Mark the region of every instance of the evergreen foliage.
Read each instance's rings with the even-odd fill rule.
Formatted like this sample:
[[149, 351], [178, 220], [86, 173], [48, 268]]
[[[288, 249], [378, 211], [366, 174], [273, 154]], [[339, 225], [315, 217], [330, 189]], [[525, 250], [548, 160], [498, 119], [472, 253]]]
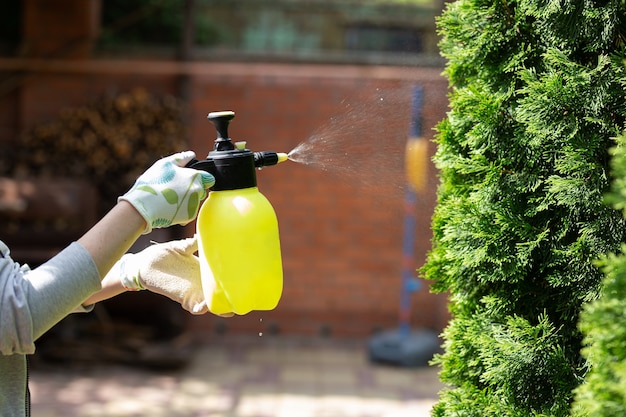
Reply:
[[[610, 254], [603, 257], [598, 263], [605, 274], [602, 287], [602, 297], [586, 305], [581, 315], [580, 328], [585, 336], [583, 353], [591, 364], [591, 369], [585, 378], [585, 382], [576, 391], [576, 403], [573, 413], [578, 416], [595, 417], [619, 417], [626, 416], [626, 310], [625, 306], [626, 294], [626, 243], [618, 254]], [[626, 215], [626, 133], [619, 138], [611, 164], [614, 178], [611, 193], [607, 200]]]
[[587, 363], [580, 353], [582, 337], [577, 325], [583, 303], [597, 298], [602, 275], [593, 262], [603, 254], [617, 251], [626, 237], [626, 223], [620, 213], [602, 202], [609, 183], [609, 150], [626, 123], [626, 72], [622, 63], [626, 53], [626, 4], [624, 0], [550, 0], [460, 0], [449, 4], [438, 21], [442, 53], [448, 61], [445, 73], [450, 80], [450, 113], [438, 126], [436, 164], [440, 172], [438, 202], [432, 222], [434, 245], [421, 272], [432, 281], [434, 291], [449, 293], [452, 320], [444, 332], [444, 352], [434, 361], [442, 366], [441, 379], [450, 387], [443, 391], [432, 413], [436, 416], [569, 416], [574, 391], [587, 373]]

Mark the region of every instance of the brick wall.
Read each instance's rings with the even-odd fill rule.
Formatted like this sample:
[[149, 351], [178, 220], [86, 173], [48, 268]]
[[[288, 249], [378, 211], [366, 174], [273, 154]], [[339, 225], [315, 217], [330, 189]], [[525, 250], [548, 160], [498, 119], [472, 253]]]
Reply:
[[[249, 148], [256, 150], [270, 149], [287, 152], [302, 142], [313, 144], [310, 153], [325, 152], [329, 145], [317, 145], [309, 138], [317, 133], [325, 134], [345, 155], [338, 155], [326, 169], [289, 162], [258, 172], [259, 188], [272, 202], [279, 220], [284, 263], [285, 284], [283, 297], [278, 308], [271, 312], [253, 313], [246, 317], [230, 319], [204, 318], [195, 321], [197, 325], [260, 332], [278, 330], [286, 332], [349, 334], [367, 334], [374, 329], [396, 326], [401, 283], [404, 190], [403, 151], [407, 136], [412, 87], [419, 84], [424, 89], [423, 134], [431, 139], [433, 126], [444, 117], [446, 108], [446, 85], [436, 69], [385, 68], [382, 74], [360, 68], [319, 66], [262, 66], [259, 72], [244, 71], [234, 64], [221, 74], [194, 77], [192, 104], [192, 147], [199, 153], [210, 146], [215, 136], [214, 130], [205, 118], [208, 111], [234, 109], [237, 118], [231, 123], [230, 134], [234, 140], [247, 140]], [[415, 257], [415, 265], [421, 265], [430, 245], [430, 219], [434, 205], [436, 174], [431, 166], [429, 173], [429, 189], [418, 200]], [[424, 288], [413, 296], [414, 305], [411, 320], [415, 325], [442, 328], [447, 318], [444, 297], [432, 295]], [[371, 155], [381, 153], [374, 158], [362, 154], [364, 148]]]
[[[54, 118], [63, 107], [85, 104], [103, 93], [125, 91], [141, 86], [155, 94], [180, 94], [182, 77], [187, 81], [188, 100], [189, 146], [201, 157], [210, 151], [216, 133], [205, 117], [209, 111], [232, 110], [237, 114], [229, 129], [233, 140], [246, 140], [250, 149], [288, 152], [302, 142], [314, 145], [305, 156], [332, 159], [325, 167], [289, 162], [259, 171], [258, 176], [259, 188], [273, 204], [279, 220], [284, 266], [284, 293], [279, 306], [271, 312], [253, 312], [246, 316], [223, 319], [209, 315], [191, 318], [190, 325], [199, 331], [274, 332], [308, 334], [366, 335], [374, 330], [397, 326], [401, 284], [403, 220], [404, 216], [404, 179], [403, 154], [407, 136], [412, 87], [419, 84], [423, 89], [422, 135], [430, 140], [436, 123], [445, 117], [447, 106], [447, 85], [438, 68], [250, 63], [190, 62], [88, 59], [89, 50], [82, 44], [78, 58], [74, 53], [68, 58], [0, 58], [0, 74], [4, 81], [0, 86], [0, 140], [13, 141], [19, 131]], [[436, 173], [429, 161], [428, 189], [418, 197], [414, 266], [421, 265], [430, 246], [430, 220], [435, 202]], [[424, 282], [423, 288], [413, 295], [412, 325], [442, 329], [448, 318], [445, 296], [430, 294]], [[328, 140], [324, 145], [315, 144], [310, 137], [317, 136]], [[82, 32], [89, 39], [95, 31], [89, 24]], [[32, 41], [44, 32], [41, 28], [30, 32]], [[38, 22], [51, 21], [40, 10]], [[78, 36], [72, 31], [67, 39]], [[91, 8], [90, 17], [97, 13]]]

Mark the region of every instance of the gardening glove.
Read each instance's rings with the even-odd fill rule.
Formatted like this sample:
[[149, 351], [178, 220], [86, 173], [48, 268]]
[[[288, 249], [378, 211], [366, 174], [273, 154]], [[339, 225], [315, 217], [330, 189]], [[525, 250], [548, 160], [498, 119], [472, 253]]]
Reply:
[[194, 255], [198, 247], [196, 236], [181, 240], [155, 244], [138, 253], [124, 255], [116, 265], [119, 269], [119, 274], [122, 285], [129, 290], [134, 291], [146, 289], [165, 296], [181, 304], [184, 309], [194, 314], [202, 314], [208, 311], [202, 288], [199, 259]]
[[191, 151], [185, 151], [160, 159], [139, 177], [129, 191], [117, 200], [129, 201], [146, 221], [146, 228], [142, 234], [147, 234], [154, 228], [162, 228], [177, 224], [184, 225], [193, 220], [197, 215], [201, 201], [206, 197], [207, 191], [215, 182], [214, 177], [207, 172], [183, 167], [195, 157], [195, 153]]

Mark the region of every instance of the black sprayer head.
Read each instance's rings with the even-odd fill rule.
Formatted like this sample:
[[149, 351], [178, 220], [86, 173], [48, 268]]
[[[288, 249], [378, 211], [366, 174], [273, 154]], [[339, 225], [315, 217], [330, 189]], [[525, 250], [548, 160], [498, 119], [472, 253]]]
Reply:
[[213, 151], [209, 152], [206, 160], [201, 161], [193, 160], [187, 166], [191, 168], [203, 170], [212, 174], [216, 180], [212, 190], [216, 191], [231, 190], [254, 187], [257, 185], [255, 168], [274, 165], [287, 159], [287, 154], [268, 151], [253, 152], [245, 148], [245, 142], [233, 143], [228, 134], [228, 127], [230, 122], [236, 114], [231, 111], [210, 112], [207, 117], [215, 126], [217, 133], [217, 137], [215, 141]]
[[214, 149], [216, 151], [221, 151], [234, 150], [235, 148], [228, 134], [228, 127], [231, 120], [235, 117], [235, 113], [231, 111], [220, 111], [218, 112], [212, 112], [208, 114], [207, 119], [213, 123], [217, 131], [217, 139], [215, 140]]

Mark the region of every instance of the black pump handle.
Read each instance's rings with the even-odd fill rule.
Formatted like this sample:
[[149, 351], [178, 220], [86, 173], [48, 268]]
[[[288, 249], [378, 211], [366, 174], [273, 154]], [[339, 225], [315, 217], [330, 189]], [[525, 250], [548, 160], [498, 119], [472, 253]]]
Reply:
[[216, 151], [223, 151], [232, 150], [235, 148], [228, 134], [228, 127], [231, 120], [235, 117], [235, 113], [232, 111], [219, 111], [217, 112], [212, 112], [208, 114], [207, 119], [213, 123], [217, 131], [217, 138], [215, 142], [214, 149]]

